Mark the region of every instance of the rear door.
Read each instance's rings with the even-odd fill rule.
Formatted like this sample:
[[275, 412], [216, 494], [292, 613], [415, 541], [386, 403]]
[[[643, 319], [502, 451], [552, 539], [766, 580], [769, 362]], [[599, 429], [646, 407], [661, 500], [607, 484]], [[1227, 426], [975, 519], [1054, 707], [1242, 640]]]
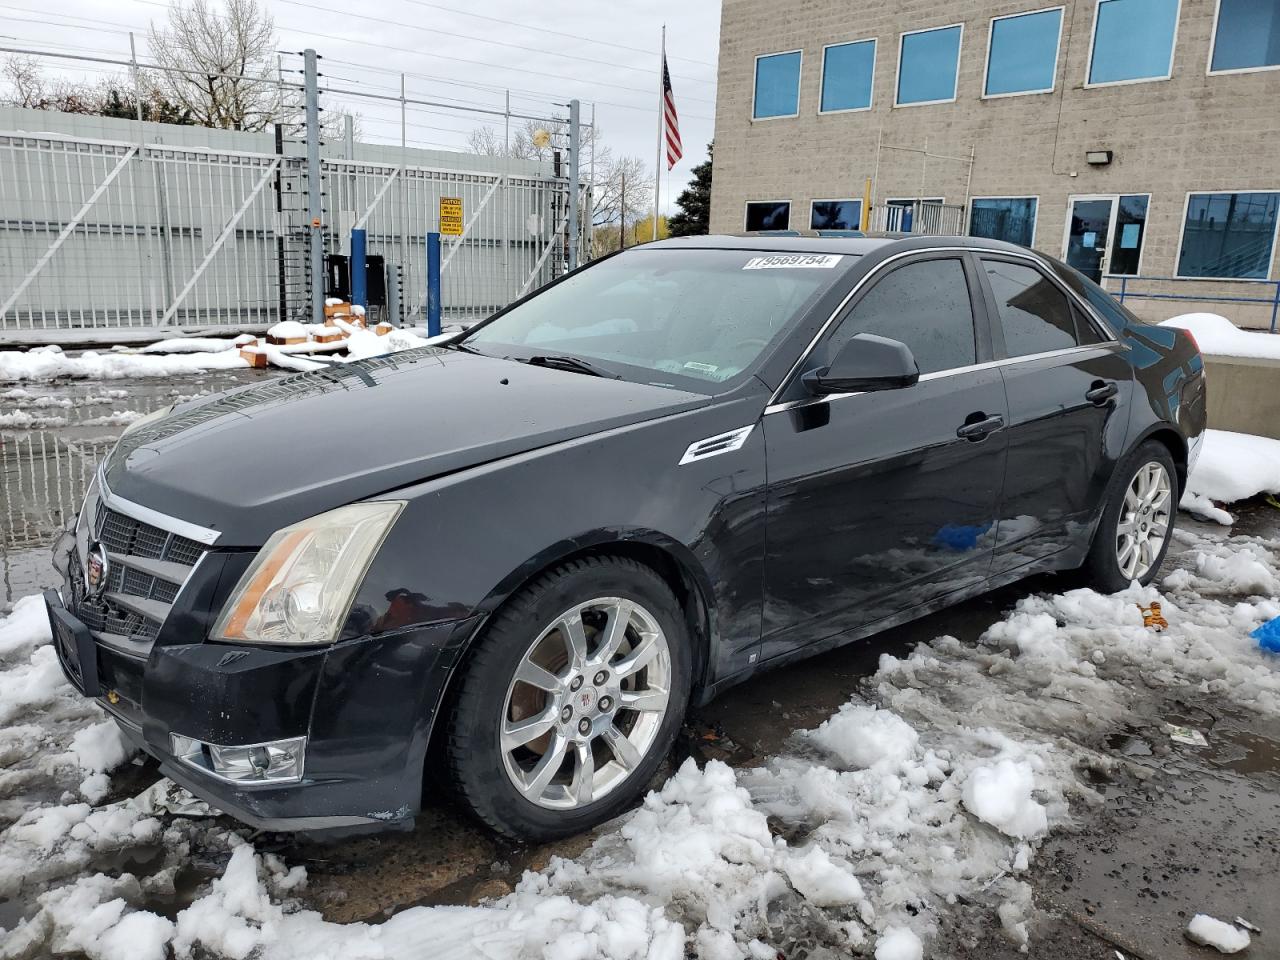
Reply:
[[990, 564], [1006, 449], [1004, 386], [998, 368], [992, 366], [981, 287], [973, 263], [961, 253], [920, 255], [888, 269], [864, 289], [796, 373], [829, 364], [836, 351], [856, 333], [871, 333], [900, 340], [913, 350], [923, 377], [910, 388], [822, 397], [811, 396], [797, 378], [767, 411], [762, 421], [766, 439], [768, 481], [763, 660], [869, 624], [985, 579]]
[[1000, 365], [1009, 404], [1008, 465], [997, 534], [993, 576], [1051, 557], [1066, 547], [1086, 545], [1091, 523], [1115, 464], [1106, 451], [1123, 449], [1133, 374], [1124, 346], [1095, 324], [1073, 301], [1054, 277], [1033, 260], [984, 253], [976, 257], [992, 323], [993, 350], [1006, 361]]

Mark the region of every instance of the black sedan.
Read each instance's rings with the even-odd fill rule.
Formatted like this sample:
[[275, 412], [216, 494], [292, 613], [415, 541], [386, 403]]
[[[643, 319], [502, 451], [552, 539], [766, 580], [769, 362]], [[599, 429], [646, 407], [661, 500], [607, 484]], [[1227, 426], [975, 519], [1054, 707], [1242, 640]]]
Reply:
[[272, 830], [343, 831], [411, 826], [425, 792], [452, 785], [481, 820], [504, 835], [542, 839], [574, 833], [620, 813], [649, 784], [691, 703], [701, 703], [759, 670], [858, 639], [1036, 572], [1080, 568], [1104, 591], [1153, 580], [1168, 547], [1177, 502], [1206, 424], [1201, 355], [1187, 332], [1143, 324], [1075, 270], [1024, 248], [968, 238], [840, 239], [711, 237], [661, 242], [601, 260], [556, 282], [445, 344], [269, 381], [187, 403], [130, 429], [106, 460], [78, 518], [55, 552], [65, 583], [45, 594], [64, 671], [178, 782], [242, 821]]

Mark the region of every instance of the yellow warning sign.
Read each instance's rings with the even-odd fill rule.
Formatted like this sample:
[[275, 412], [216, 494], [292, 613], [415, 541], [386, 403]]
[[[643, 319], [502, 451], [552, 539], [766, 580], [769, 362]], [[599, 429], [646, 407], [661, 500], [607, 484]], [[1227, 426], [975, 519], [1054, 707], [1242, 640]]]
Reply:
[[439, 202], [439, 232], [445, 236], [463, 236], [463, 206], [461, 198], [453, 197], [440, 197]]

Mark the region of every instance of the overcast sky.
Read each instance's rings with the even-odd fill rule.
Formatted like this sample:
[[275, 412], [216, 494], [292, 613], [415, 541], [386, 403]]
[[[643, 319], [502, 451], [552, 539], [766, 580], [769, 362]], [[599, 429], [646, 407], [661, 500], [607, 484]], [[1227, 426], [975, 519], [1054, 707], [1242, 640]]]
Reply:
[[[564, 113], [554, 105], [578, 97], [588, 120], [593, 102], [603, 139], [615, 152], [640, 156], [651, 169], [656, 159], [658, 56], [662, 24], [666, 23], [668, 57], [686, 155], [670, 175], [671, 194], [679, 193], [712, 136], [720, 0], [541, 0], [536, 4], [503, 0], [373, 0], [361, 5], [345, 0], [264, 0], [275, 21], [282, 51], [299, 51], [311, 45], [322, 55], [321, 71], [332, 86], [374, 93], [399, 94], [399, 72], [406, 73], [407, 96], [500, 108], [509, 88], [513, 111], [539, 115]], [[128, 57], [130, 29], [136, 32], [140, 60], [147, 58], [146, 33], [150, 21], [164, 19], [167, 0], [62, 0], [42, 5], [35, 0], [0, 0], [0, 44], [91, 55]], [[407, 140], [417, 146], [462, 148], [468, 130], [489, 122], [502, 134], [502, 119], [446, 110], [409, 109]], [[399, 104], [343, 97], [362, 116], [363, 140], [399, 143]], [[83, 72], [64, 61], [49, 60], [49, 70], [92, 77], [118, 72], [115, 67]], [[285, 69], [300, 69], [301, 57], [285, 56]], [[325, 106], [344, 106], [331, 96]]]

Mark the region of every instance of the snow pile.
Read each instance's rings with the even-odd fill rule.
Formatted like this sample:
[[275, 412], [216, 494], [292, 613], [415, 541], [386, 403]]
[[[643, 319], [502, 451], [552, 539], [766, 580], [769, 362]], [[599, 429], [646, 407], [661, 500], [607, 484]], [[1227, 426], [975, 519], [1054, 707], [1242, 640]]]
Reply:
[[1159, 325], [1181, 328], [1191, 332], [1203, 354], [1210, 355], [1271, 359], [1280, 359], [1280, 336], [1271, 333], [1242, 330], [1225, 317], [1212, 313], [1198, 312], [1176, 316], [1164, 321]]
[[1187, 935], [1195, 943], [1213, 948], [1224, 954], [1237, 953], [1249, 947], [1251, 940], [1248, 933], [1236, 927], [1205, 914], [1196, 914], [1190, 922], [1187, 929]]
[[1263, 493], [1280, 494], [1280, 440], [1219, 430], [1210, 429], [1206, 432], [1200, 456], [1190, 475], [1181, 506], [1195, 513], [1230, 524], [1230, 515], [1218, 510], [1221, 516], [1214, 516], [1205, 508], [1214, 509], [1209, 501], [1228, 503], [1248, 499]]
[[875, 960], [923, 960], [923, 946], [920, 940], [910, 929], [902, 927], [890, 927], [877, 942], [874, 956]]
[[1044, 834], [1048, 827], [1046, 808], [1033, 799], [1034, 772], [1031, 764], [1005, 758], [993, 764], [980, 766], [971, 772], [963, 787], [963, 801], [966, 808], [981, 820], [993, 826], [1006, 835], [1021, 839], [1030, 839]]
[[25, 351], [0, 350], [0, 382], [42, 381], [59, 378], [116, 379], [144, 377], [169, 377], [209, 370], [244, 368], [248, 364], [234, 351], [182, 353], [156, 356], [136, 353], [86, 351], [76, 356], [66, 355], [59, 346], [42, 346]]

